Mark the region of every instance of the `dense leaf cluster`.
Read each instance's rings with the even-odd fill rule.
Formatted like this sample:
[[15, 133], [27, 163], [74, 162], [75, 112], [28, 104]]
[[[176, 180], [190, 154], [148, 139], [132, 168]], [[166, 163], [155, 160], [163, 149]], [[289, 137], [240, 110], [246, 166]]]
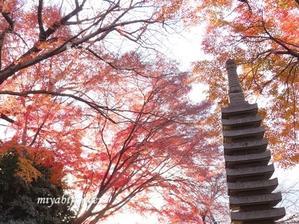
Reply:
[[57, 198], [62, 197], [64, 193], [62, 188], [54, 185], [50, 183], [49, 178], [51, 170], [34, 164], [35, 168], [40, 171], [42, 175], [30, 183], [28, 183], [18, 176], [16, 174], [19, 169], [19, 165], [18, 161], [21, 156], [17, 154], [15, 150], [12, 150], [0, 155], [0, 224], [8, 223], [15, 224], [37, 224], [41, 223], [46, 224], [64, 224], [71, 223], [74, 215], [73, 211], [70, 208], [71, 204], [54, 204], [50, 207], [48, 204], [38, 204], [36, 200], [40, 197], [48, 197]]

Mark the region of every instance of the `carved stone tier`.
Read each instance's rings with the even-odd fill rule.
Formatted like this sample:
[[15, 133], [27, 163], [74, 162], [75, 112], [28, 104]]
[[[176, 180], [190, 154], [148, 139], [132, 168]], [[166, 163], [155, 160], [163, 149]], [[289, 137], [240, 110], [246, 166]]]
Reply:
[[262, 194], [246, 196], [231, 196], [229, 201], [230, 203], [231, 208], [235, 207], [238, 208], [241, 206], [246, 206], [265, 205], [270, 205], [274, 206], [280, 202], [282, 198], [281, 195], [281, 193], [273, 193], [269, 194]]
[[222, 118], [227, 118], [236, 115], [256, 114], [258, 109], [257, 104], [248, 104], [247, 102], [243, 102], [245, 103], [242, 103], [238, 106], [231, 106], [226, 108], [222, 108]]
[[224, 153], [228, 155], [231, 154], [237, 153], [241, 153], [246, 154], [251, 152], [254, 153], [254, 151], [265, 151], [267, 147], [268, 143], [269, 142], [265, 139], [260, 139], [258, 140], [254, 140], [238, 142], [228, 143], [224, 143]]
[[259, 126], [261, 124], [262, 118], [258, 115], [254, 115], [256, 116], [250, 116], [241, 118], [223, 119], [222, 120], [222, 124], [225, 126], [236, 127], [249, 126], [247, 125], [255, 126]]
[[267, 180], [248, 181], [242, 182], [228, 183], [228, 193], [231, 195], [237, 194], [242, 192], [251, 191], [255, 191], [262, 190], [267, 192], [271, 192], [278, 186], [278, 182], [277, 178], [273, 178], [275, 179]]
[[224, 143], [224, 150], [228, 191], [230, 198], [231, 218], [233, 224], [245, 224], [249, 223], [260, 224], [265, 223], [270, 224], [283, 217], [286, 214], [284, 208], [274, 208], [281, 200], [281, 193], [272, 193], [278, 185], [278, 179], [270, 179], [274, 171], [274, 164], [269, 164], [271, 157], [271, 153], [267, 148], [268, 142], [264, 137], [265, 129], [261, 126], [262, 118], [257, 114], [258, 110], [257, 104], [250, 104], [246, 102], [237, 76], [235, 63], [231, 60], [227, 62], [227, 67], [229, 78], [229, 93], [230, 103], [228, 107], [222, 109], [222, 119]]
[[267, 165], [271, 157], [271, 153], [268, 149], [267, 151], [260, 153], [256, 153], [241, 155], [226, 155], [225, 157], [226, 167], [231, 167], [235, 165], [247, 164], [250, 163], [254, 162], [267, 163], [264, 165]]
[[232, 169], [227, 168], [226, 170], [227, 180], [238, 181], [238, 179], [242, 178], [243, 179], [247, 177], [255, 177], [255, 179], [260, 179], [260, 177], [268, 178], [271, 177], [274, 172], [274, 166], [272, 165], [269, 165], [265, 166], [256, 166], [241, 168], [236, 167]]
[[269, 221], [267, 220], [277, 220], [283, 218], [285, 215], [285, 209], [283, 208], [272, 208], [274, 209], [261, 210], [237, 212], [232, 212], [231, 215], [231, 219], [236, 221], [233, 223], [237, 223], [256, 224], [269, 224]]
[[226, 130], [223, 131], [223, 137], [228, 138], [234, 139], [237, 138], [254, 137], [263, 137], [265, 130], [264, 128], [260, 127], [251, 127], [249, 128]]

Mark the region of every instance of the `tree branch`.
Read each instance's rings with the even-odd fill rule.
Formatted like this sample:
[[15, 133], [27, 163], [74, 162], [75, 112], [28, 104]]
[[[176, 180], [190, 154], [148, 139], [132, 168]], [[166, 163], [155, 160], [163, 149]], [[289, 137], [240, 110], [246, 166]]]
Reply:
[[87, 105], [92, 108], [98, 112], [104, 117], [108, 120], [112, 122], [113, 123], [117, 123], [109, 117], [104, 111], [105, 110], [109, 109], [106, 107], [101, 106], [94, 103], [86, 100], [80, 97], [70, 94], [55, 92], [44, 90], [32, 90], [30, 91], [19, 92], [9, 91], [0, 91], [0, 95], [12, 95], [26, 97], [31, 94], [40, 94], [56, 96], [67, 97], [72, 98]]
[[2, 12], [2, 14], [5, 19], [9, 25], [10, 32], [11, 31], [15, 30], [14, 29], [14, 22], [12, 18], [10, 17], [10, 13], [4, 12]]
[[14, 123], [15, 121], [14, 120], [10, 118], [6, 115], [2, 113], [0, 114], [0, 118], [5, 120], [10, 123]]
[[39, 0], [37, 15], [38, 22], [40, 34], [39, 32], [39, 40], [46, 40], [46, 36], [45, 31], [43, 25], [42, 13], [43, 7], [43, 0]]

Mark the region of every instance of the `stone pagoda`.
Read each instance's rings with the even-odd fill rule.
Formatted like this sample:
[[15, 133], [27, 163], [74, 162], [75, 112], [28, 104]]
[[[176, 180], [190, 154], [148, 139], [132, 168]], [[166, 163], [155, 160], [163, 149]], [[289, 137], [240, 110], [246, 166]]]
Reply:
[[274, 193], [273, 192], [279, 184], [277, 178], [270, 179], [275, 169], [273, 164], [269, 164], [271, 156], [270, 152], [267, 148], [267, 141], [264, 137], [265, 130], [261, 125], [262, 118], [257, 114], [258, 110], [257, 104], [249, 104], [245, 99], [238, 77], [234, 60], [228, 60], [226, 66], [228, 74], [229, 88], [229, 106], [222, 109], [222, 118], [224, 145], [224, 151], [229, 201], [231, 212], [231, 219], [233, 224], [245, 224], [249, 223], [253, 224], [271, 224], [285, 215], [285, 208], [274, 208], [281, 200], [282, 197], [280, 192]]

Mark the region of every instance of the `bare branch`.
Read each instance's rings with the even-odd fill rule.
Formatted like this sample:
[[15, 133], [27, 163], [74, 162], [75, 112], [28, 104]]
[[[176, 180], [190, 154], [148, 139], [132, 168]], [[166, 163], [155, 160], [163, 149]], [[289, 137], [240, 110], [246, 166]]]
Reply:
[[0, 95], [10, 95], [21, 96], [26, 97], [31, 94], [40, 94], [56, 96], [67, 97], [72, 98], [87, 105], [92, 108], [98, 112], [104, 117], [113, 123], [115, 123], [116, 122], [109, 117], [108, 116], [104, 110], [107, 110], [107, 107], [104, 107], [96, 104], [92, 102], [86, 100], [80, 97], [70, 94], [55, 92], [44, 90], [32, 90], [30, 91], [21, 92], [7, 91], [0, 91]]
[[14, 22], [12, 18], [10, 17], [10, 13], [4, 12], [2, 12], [2, 14], [5, 19], [9, 25], [9, 30], [12, 31], [14, 30]]
[[37, 15], [39, 28], [40, 33], [39, 34], [39, 40], [46, 40], [47, 37], [46, 36], [43, 24], [42, 14], [43, 6], [43, 0], [39, 0]]
[[5, 120], [10, 123], [14, 123], [15, 121], [14, 120], [10, 118], [6, 115], [2, 113], [0, 114], [0, 118]]

